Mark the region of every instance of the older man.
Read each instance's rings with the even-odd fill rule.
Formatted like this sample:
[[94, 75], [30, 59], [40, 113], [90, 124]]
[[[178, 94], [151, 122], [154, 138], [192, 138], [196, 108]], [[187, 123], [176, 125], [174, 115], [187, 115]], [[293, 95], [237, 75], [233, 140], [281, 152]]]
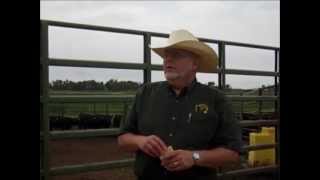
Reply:
[[196, 77], [196, 72], [215, 72], [217, 68], [217, 56], [213, 49], [201, 42], [189, 32], [185, 30], [177, 30], [170, 34], [167, 44], [162, 47], [152, 48], [152, 50], [162, 57], [164, 61], [163, 66], [164, 74], [167, 81], [146, 84], [138, 90], [131, 110], [122, 126], [118, 141], [119, 146], [124, 150], [136, 153], [135, 172], [139, 180], [168, 179], [177, 179], [212, 180], [216, 178], [216, 168], [239, 160], [239, 155], [241, 140], [240, 126], [233, 117], [233, 113], [231, 109], [231, 105], [223, 93], [219, 90], [197, 82]]

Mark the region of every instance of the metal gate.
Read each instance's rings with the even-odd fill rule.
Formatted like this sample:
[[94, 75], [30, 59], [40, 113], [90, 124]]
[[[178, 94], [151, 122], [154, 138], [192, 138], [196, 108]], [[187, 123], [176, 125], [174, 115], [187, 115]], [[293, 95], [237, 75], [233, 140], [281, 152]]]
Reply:
[[[168, 38], [168, 34], [107, 27], [80, 24], [52, 21], [40, 20], [40, 100], [40, 179], [47, 180], [52, 176], [71, 174], [83, 172], [95, 171], [123, 167], [132, 166], [134, 159], [130, 159], [83, 164], [49, 168], [49, 140], [56, 139], [87, 137], [113, 136], [118, 134], [119, 130], [115, 128], [105, 129], [100, 129], [87, 131], [57, 132], [50, 132], [49, 126], [48, 107], [48, 103], [55, 103], [59, 102], [63, 103], [82, 102], [122, 102], [126, 104], [125, 108], [128, 109], [128, 104], [132, 101], [133, 96], [114, 97], [100, 96], [96, 96], [92, 97], [88, 96], [82, 97], [49, 95], [48, 91], [49, 87], [49, 66], [89, 67], [98, 68], [130, 69], [139, 70], [143, 70], [143, 83], [151, 82], [151, 72], [154, 70], [162, 70], [162, 65], [151, 65], [151, 51], [148, 46], [151, 41], [151, 37], [159, 37]], [[56, 26], [70, 28], [82, 29], [99, 31], [112, 32], [143, 36], [143, 50], [144, 56], [143, 63], [127, 63], [107, 62], [59, 59], [49, 58], [48, 37], [48, 30], [49, 26]], [[275, 110], [279, 112], [280, 88], [279, 83], [280, 72], [279, 67], [279, 57], [280, 49], [281, 48], [217, 40], [202, 38], [198, 39], [204, 42], [213, 43], [218, 45], [219, 60], [218, 79], [218, 87], [223, 90], [226, 86], [226, 74], [266, 76], [274, 77], [274, 81], [275, 87], [273, 96], [228, 96], [233, 101], [274, 101], [275, 105]], [[225, 49], [227, 45], [253, 48], [266, 49], [274, 52], [274, 58], [275, 64], [274, 71], [259, 71], [235, 69], [226, 69], [225, 53]], [[251, 146], [244, 146], [243, 150], [247, 151], [252, 150], [277, 148], [276, 165], [236, 170], [220, 173], [218, 177], [225, 177], [252, 174], [262, 172], [275, 172], [279, 170], [279, 136], [280, 128], [278, 127], [280, 119], [277, 120], [243, 120], [240, 122], [242, 127], [253, 126], [259, 126], [272, 125], [277, 126], [277, 131], [276, 144], [267, 144]]]

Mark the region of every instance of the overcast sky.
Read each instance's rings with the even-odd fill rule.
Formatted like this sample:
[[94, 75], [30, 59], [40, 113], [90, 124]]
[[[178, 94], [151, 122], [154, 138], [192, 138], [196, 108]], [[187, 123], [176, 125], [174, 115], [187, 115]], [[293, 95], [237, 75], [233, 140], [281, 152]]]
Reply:
[[[169, 1], [117, 1], [40, 1], [40, 19], [96, 25], [166, 33], [179, 29], [187, 29], [196, 36], [205, 38], [240, 42], [280, 47], [280, 15], [279, 1], [272, 1], [267, 1]], [[143, 40], [141, 36], [94, 31], [55, 27], [49, 27], [49, 57], [54, 58], [77, 59], [103, 61], [128, 62], [142, 63], [143, 59]], [[83, 80], [107, 81], [111, 78], [122, 80], [129, 80], [142, 82], [143, 74], [141, 70], [121, 70], [90, 68], [84, 68], [50, 67], [49, 81], [57, 79], [67, 79], [76, 81]], [[269, 50], [263, 50], [230, 46], [226, 46], [226, 67], [234, 69], [246, 69], [274, 71], [274, 52]], [[227, 75], [226, 83], [235, 88], [256, 88], [264, 84], [274, 84], [274, 77]], [[198, 80], [204, 83], [211, 81], [217, 82], [217, 75], [201, 73], [197, 75]], [[162, 71], [152, 72], [152, 81], [164, 80]], [[166, 40], [162, 38], [152, 38], [151, 44], [161, 45]], [[162, 60], [152, 52], [152, 63], [161, 64]], [[217, 44], [208, 44], [217, 51]]]

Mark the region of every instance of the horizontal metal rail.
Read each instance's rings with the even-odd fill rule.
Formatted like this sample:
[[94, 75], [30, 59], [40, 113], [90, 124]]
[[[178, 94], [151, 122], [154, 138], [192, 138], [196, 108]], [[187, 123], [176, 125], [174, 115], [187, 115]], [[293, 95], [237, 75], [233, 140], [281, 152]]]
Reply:
[[81, 67], [100, 68], [105, 68], [124, 69], [132, 69], [141, 70], [146, 69], [147, 66], [145, 64], [137, 63], [127, 63], [111, 62], [107, 61], [85, 60], [63, 59], [49, 59], [49, 65], [54, 66], [58, 66], [77, 67]]
[[226, 45], [235, 46], [245, 47], [252, 48], [264, 49], [271, 50], [280, 50], [280, 48], [278, 47], [266, 46], [253, 44], [243, 43], [236, 42], [226, 41], [220, 41], [222, 42]]
[[251, 168], [249, 168], [234, 170], [221, 173], [218, 174], [219, 177], [223, 177], [238, 176], [248, 175], [268, 172], [277, 172], [279, 167], [278, 165], [268, 165], [270, 166], [266, 166]]
[[[50, 138], [53, 139], [57, 139], [74, 138], [78, 138], [95, 137], [114, 136], [115, 136], [119, 135], [120, 129], [118, 128], [109, 128], [105, 129], [100, 129], [84, 130], [80, 130], [60, 131], [51, 131], [50, 134]], [[244, 120], [240, 121], [240, 127], [255, 126], [260, 126], [277, 125], [278, 121], [276, 120]]]
[[161, 65], [160, 65], [155, 64], [151, 65], [151, 70], [155, 70], [162, 71], [163, 70], [163, 66]]
[[[49, 100], [50, 103], [65, 102], [73, 103], [74, 102], [95, 102], [99, 103], [102, 102], [129, 102], [133, 101], [134, 95], [50, 95]], [[227, 95], [228, 98], [233, 101], [277, 101], [279, 97], [275, 96], [247, 96], [231, 95]]]
[[277, 148], [278, 146], [278, 144], [276, 143], [274, 144], [265, 144], [251, 145], [247, 145], [242, 147], [242, 150], [246, 151], [257, 150], [268, 149]]
[[[54, 131], [50, 133], [50, 139], [53, 140], [65, 139], [80, 138], [100, 137], [107, 137], [120, 135], [119, 134], [120, 131], [119, 128], [110, 128], [112, 129], [108, 129], [88, 130], [82, 130], [62, 131]], [[246, 145], [241, 148], [245, 151], [256, 150], [266, 149], [275, 148], [279, 145], [276, 143], [274, 144], [268, 144], [250, 145]]]
[[46, 20], [40, 20], [44, 23], [47, 23], [48, 25], [68, 28], [82, 29], [91, 30], [102, 31], [119, 33], [132, 34], [139, 35], [143, 35], [144, 33], [143, 31], [133, 30], [126, 29], [116, 28], [101, 26], [91, 25], [87, 25], [83, 24], [66, 22]]
[[59, 139], [79, 138], [100, 137], [111, 136], [116, 136], [118, 135], [120, 131], [119, 128], [110, 128], [108, 129], [103, 129], [85, 130], [80, 130], [62, 131], [54, 131], [50, 132], [50, 139], [54, 140]]
[[93, 102], [98, 103], [117, 102], [130, 102], [133, 100], [134, 96], [135, 95], [50, 95], [49, 102], [52, 103], [57, 103], [61, 102], [70, 103], [81, 103], [88, 102], [92, 103]]
[[85, 172], [97, 171], [106, 170], [117, 168], [126, 167], [132, 166], [134, 162], [134, 159], [125, 159], [123, 160], [119, 160], [103, 162], [92, 163], [76, 165], [72, 165], [64, 166], [60, 167], [50, 168], [49, 174], [53, 176], [61, 175], [74, 174]]
[[[132, 159], [127, 159], [111, 161], [92, 163], [74, 165], [70, 165], [58, 167], [50, 168], [49, 173], [49, 174], [53, 176], [64, 175], [76, 174], [86, 172], [88, 172], [106, 170], [115, 169], [113, 168], [131, 167], [134, 163], [135, 160], [131, 158]], [[234, 176], [240, 176], [254, 174], [265, 172], [276, 172], [278, 169], [278, 165], [271, 165], [267, 166], [253, 168], [249, 168], [233, 170], [217, 174], [221, 177]], [[41, 169], [40, 171], [40, 175], [42, 173]]]
[[[168, 35], [170, 34], [145, 31], [134, 30], [128, 29], [116, 28], [101, 26], [92, 25], [88, 25], [76, 23], [62, 22], [47, 20], [41, 20], [41, 22], [52, 26], [56, 26], [68, 28], [83, 29], [89, 30], [104, 31], [108, 32], [121, 33], [139, 35], [149, 34], [152, 36], [161, 37], [166, 38], [170, 36]], [[226, 45], [237, 46], [254, 48], [263, 49], [275, 50], [279, 50], [281, 48], [276, 47], [266, 46], [253, 44], [234, 42], [220, 40], [210, 39], [199, 37], [198, 38], [199, 40], [205, 42], [218, 44], [216, 43], [223, 43]]]
[[247, 96], [231, 95], [227, 95], [228, 98], [233, 101], [277, 101], [278, 99], [278, 97], [276, 96]]
[[240, 126], [243, 127], [258, 126], [273, 126], [273, 125], [277, 126], [279, 121], [277, 120], [241, 120], [240, 122]]
[[280, 76], [280, 73], [278, 72], [268, 71], [264, 71], [250, 70], [246, 70], [240, 69], [242, 70], [236, 69], [225, 69], [225, 73], [226, 75], [229, 74], [245, 75], [262, 76]]
[[[76, 67], [81, 67], [100, 68], [104, 68], [123, 69], [127, 69], [142, 70], [147, 69], [147, 65], [142, 63], [123, 63], [108, 61], [87, 60], [69, 59], [60, 59], [56, 58], [52, 59], [53, 58], [49, 59], [49, 65], [54, 66]], [[258, 76], [280, 76], [279, 72], [265, 71], [248, 70], [230, 69], [226, 69], [225, 72], [227, 74], [247, 75]], [[152, 65], [151, 64], [151, 69], [154, 70], [163, 70], [163, 69], [162, 65], [156, 64]], [[219, 73], [222, 69], [218, 69], [215, 73]], [[212, 73], [207, 73], [210, 74], [214, 74]]]

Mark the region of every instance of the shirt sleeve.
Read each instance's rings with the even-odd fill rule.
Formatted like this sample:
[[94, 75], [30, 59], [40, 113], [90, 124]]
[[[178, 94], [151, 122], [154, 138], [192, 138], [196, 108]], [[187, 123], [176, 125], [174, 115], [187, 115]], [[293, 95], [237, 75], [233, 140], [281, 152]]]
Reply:
[[137, 92], [134, 99], [133, 103], [127, 115], [124, 119], [120, 126], [120, 131], [119, 135], [121, 135], [127, 133], [134, 133], [134, 134], [138, 133], [138, 117], [139, 107], [142, 90], [142, 88], [140, 88]]
[[241, 139], [241, 129], [239, 121], [235, 118], [231, 103], [229, 99], [222, 92], [218, 92], [215, 103], [217, 109], [218, 119], [218, 125], [216, 134], [212, 140], [211, 144], [215, 147], [222, 147], [241, 153], [242, 142]]

